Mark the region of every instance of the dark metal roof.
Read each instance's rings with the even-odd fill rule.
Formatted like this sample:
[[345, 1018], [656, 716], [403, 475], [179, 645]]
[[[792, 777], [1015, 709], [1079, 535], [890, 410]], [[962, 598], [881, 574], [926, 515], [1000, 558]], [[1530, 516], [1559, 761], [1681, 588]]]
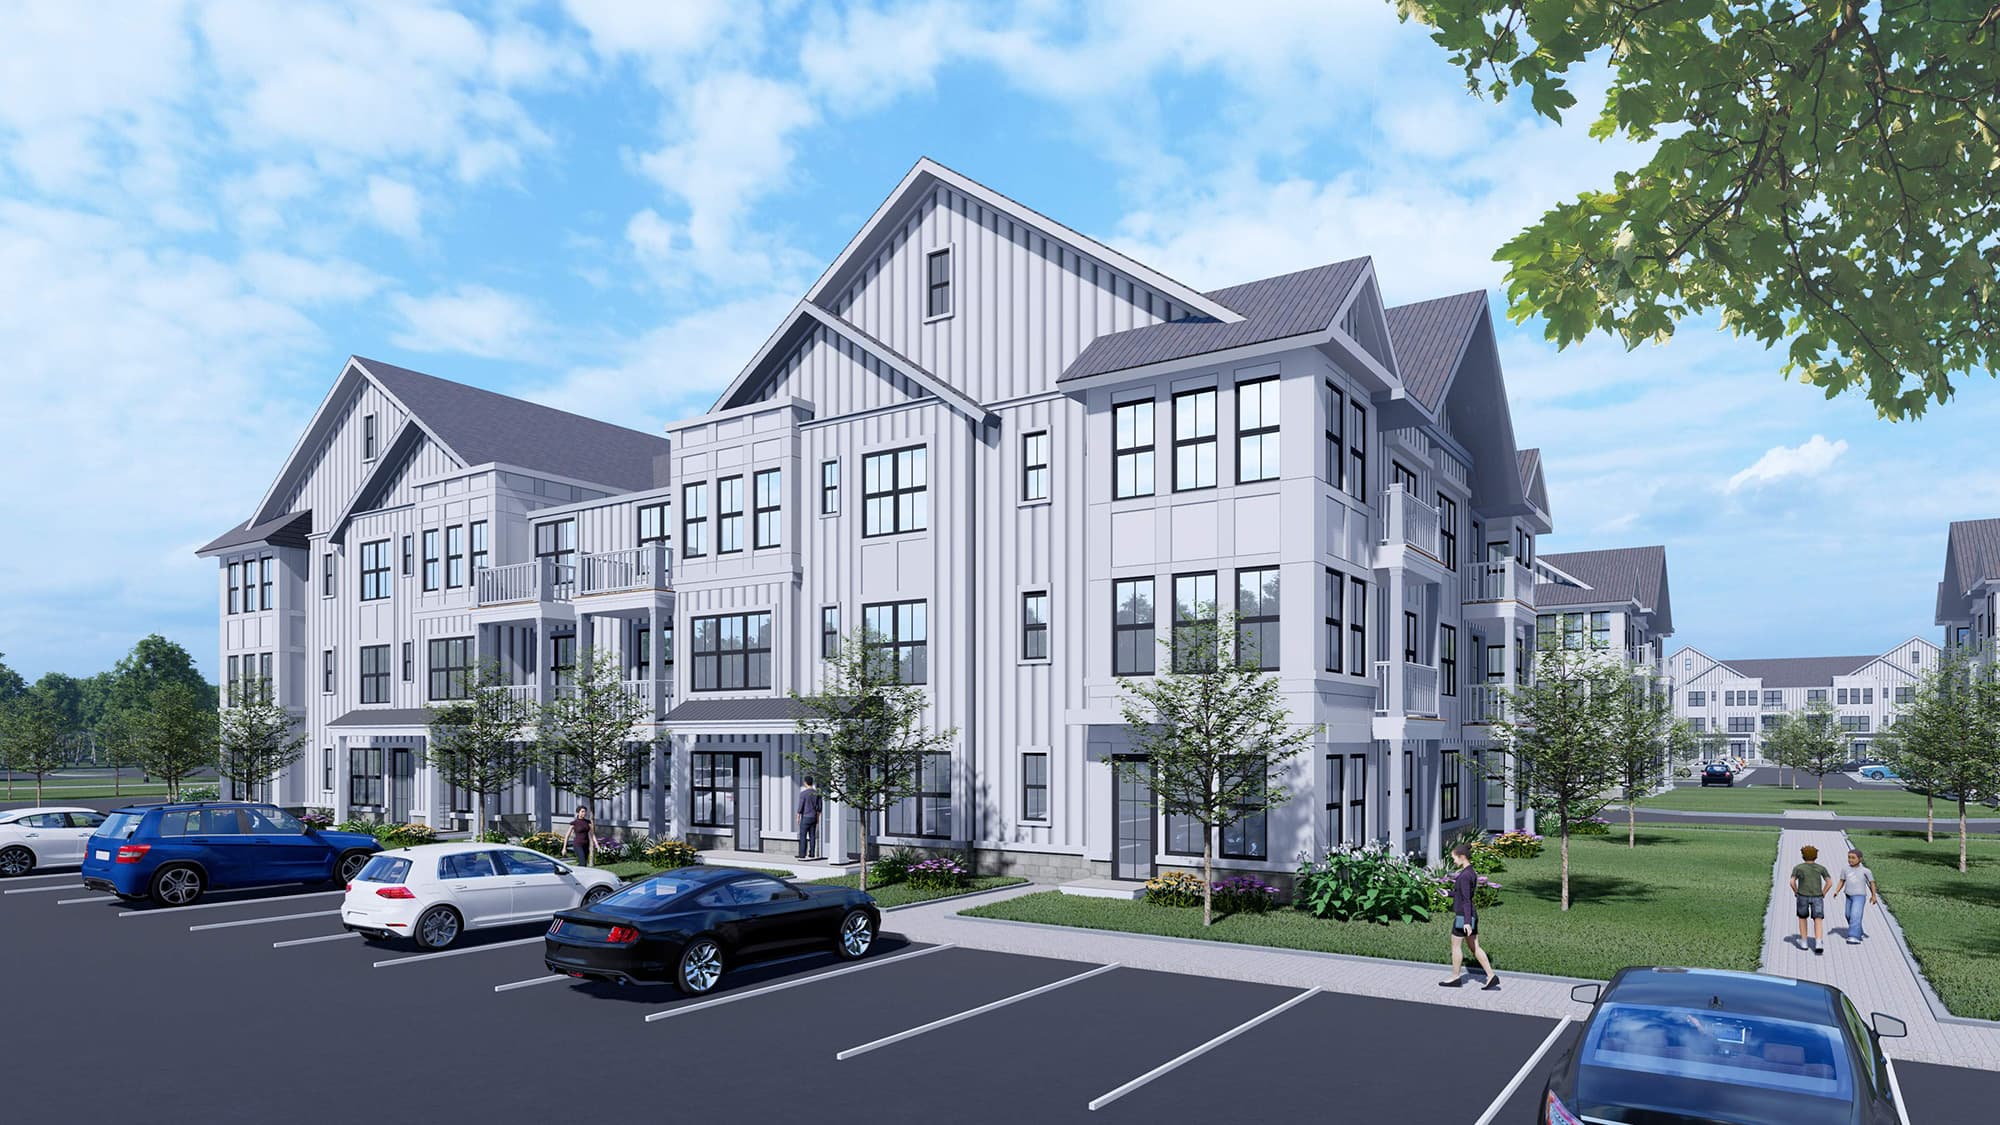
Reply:
[[1672, 634], [1672, 624], [1665, 547], [1649, 546], [1566, 553], [1543, 553], [1540, 560], [1586, 584], [1588, 588], [1564, 583], [1537, 583], [1535, 596], [1537, 607], [1634, 602], [1654, 617], [1655, 633]]
[[312, 528], [312, 513], [308, 511], [288, 513], [254, 525], [246, 521], [203, 546], [196, 554], [205, 554], [239, 546], [262, 544], [281, 547], [302, 548], [307, 546]]
[[805, 712], [791, 697], [747, 697], [743, 698], [697, 699], [681, 702], [666, 715], [664, 723], [706, 723], [739, 722], [749, 723], [794, 722]]
[[398, 708], [372, 707], [351, 710], [328, 723], [328, 727], [361, 728], [384, 727], [428, 727], [434, 714], [430, 708]]
[[1949, 527], [1948, 550], [1956, 567], [1956, 576], [1960, 588], [1952, 593], [1962, 595], [1984, 581], [2000, 578], [2000, 519], [1984, 519], [1953, 522]]
[[358, 356], [353, 360], [401, 402], [467, 464], [501, 462], [632, 492], [665, 484], [669, 441], [660, 437]]
[[1529, 502], [1543, 512], [1549, 512], [1545, 476], [1540, 472], [1541, 456], [1539, 448], [1531, 448], [1516, 451], [1517, 470], [1523, 492]]
[[1245, 318], [1229, 324], [1206, 317], [1194, 317], [1103, 335], [1093, 340], [1071, 363], [1057, 381], [1062, 382], [1326, 330], [1366, 269], [1369, 260], [1362, 257], [1248, 283], [1204, 294]]
[[1760, 679], [1764, 687], [1813, 687], [1830, 685], [1835, 677], [1849, 675], [1881, 658], [1879, 653], [1874, 655], [1736, 660], [1725, 660], [1719, 662], [1743, 678]]
[[1435, 413], [1467, 342], [1488, 310], [1488, 296], [1483, 289], [1385, 309], [1385, 315], [1399, 373], [1410, 394], [1427, 409]]

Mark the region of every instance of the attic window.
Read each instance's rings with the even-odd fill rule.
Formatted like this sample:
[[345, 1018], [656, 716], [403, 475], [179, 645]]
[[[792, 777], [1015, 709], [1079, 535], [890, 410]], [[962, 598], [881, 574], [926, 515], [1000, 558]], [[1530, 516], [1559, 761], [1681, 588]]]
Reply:
[[376, 416], [368, 413], [362, 420], [362, 457], [364, 461], [373, 461], [377, 455], [377, 437]]
[[951, 285], [951, 249], [948, 247], [931, 251], [926, 255], [927, 293], [925, 319], [934, 319], [950, 316], [953, 311]]

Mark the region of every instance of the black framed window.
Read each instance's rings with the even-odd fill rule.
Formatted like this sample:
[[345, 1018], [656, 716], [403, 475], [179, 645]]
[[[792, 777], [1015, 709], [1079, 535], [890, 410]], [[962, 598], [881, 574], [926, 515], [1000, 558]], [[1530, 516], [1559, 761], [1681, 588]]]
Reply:
[[375, 459], [378, 453], [377, 444], [377, 419], [375, 414], [366, 414], [362, 420], [362, 460], [371, 461]]
[[426, 591], [434, 591], [440, 589], [442, 576], [440, 547], [441, 537], [438, 529], [427, 529], [422, 532], [423, 556], [423, 569], [422, 588]]
[[898, 801], [887, 810], [886, 834], [897, 836], [949, 839], [953, 831], [951, 792], [952, 757], [949, 752], [928, 753], [918, 770], [914, 794]]
[[[276, 608], [274, 598], [274, 589], [276, 566], [275, 557], [266, 556], [259, 559], [260, 575], [259, 581], [260, 597], [260, 605], [263, 610], [272, 610]], [[249, 563], [246, 563], [246, 577]]]
[[1590, 616], [1591, 638], [1591, 647], [1595, 649], [1609, 648], [1611, 638], [1610, 613], [1602, 611], [1593, 611]]
[[1268, 812], [1247, 801], [1236, 805], [1238, 819], [1220, 830], [1220, 855], [1224, 858], [1262, 860], [1268, 858]]
[[1238, 632], [1235, 657], [1238, 667], [1274, 671], [1280, 667], [1279, 567], [1266, 567], [1237, 570], [1236, 612]]
[[574, 685], [577, 659], [577, 637], [575, 633], [550, 634], [549, 645], [551, 678], [555, 687], [560, 689]]
[[1022, 626], [1021, 659], [1025, 661], [1041, 661], [1049, 659], [1049, 594], [1045, 591], [1033, 591], [1022, 594]]
[[[336, 562], [334, 554], [329, 552], [322, 555], [322, 597], [334, 597], [336, 592]], [[249, 607], [246, 603], [246, 611], [254, 611]], [[246, 586], [246, 602], [249, 595]]]
[[240, 657], [232, 655], [227, 658], [226, 705], [236, 706], [243, 694], [243, 683]]
[[1217, 391], [1213, 388], [1177, 393], [1173, 398], [1174, 432], [1173, 446], [1175, 459], [1174, 482], [1175, 492], [1215, 487], [1217, 448], [1216, 425]]
[[1236, 477], [1238, 484], [1277, 479], [1280, 474], [1280, 383], [1276, 376], [1236, 383], [1237, 431], [1238, 443]]
[[838, 514], [840, 507], [840, 462], [836, 460], [828, 460], [821, 463], [820, 504], [820, 512], [824, 515]]
[[242, 611], [243, 569], [248, 564], [233, 562], [227, 565], [227, 614], [237, 614]]
[[1562, 615], [1562, 624], [1563, 636], [1562, 647], [1571, 650], [1581, 650], [1584, 646], [1584, 615], [1580, 613], [1567, 613]]
[[242, 611], [246, 613], [258, 612], [259, 594], [255, 570], [255, 561], [246, 559], [241, 565], [240, 583], [241, 605]]
[[384, 539], [362, 543], [359, 548], [360, 570], [360, 600], [367, 601], [390, 598], [391, 584], [390, 540]]
[[1440, 818], [1441, 823], [1449, 823], [1463, 818], [1461, 796], [1462, 762], [1461, 753], [1456, 750], [1444, 750], [1441, 757], [1440, 798], [1441, 809]]
[[1392, 473], [1392, 484], [1399, 486], [1413, 499], [1418, 499], [1419, 478], [1418, 474], [1401, 463], [1392, 459], [1391, 465]]
[[488, 534], [488, 522], [483, 520], [471, 522], [469, 526], [470, 538], [470, 569], [473, 574], [490, 566], [490, 552]]
[[333, 694], [336, 690], [336, 654], [334, 649], [324, 649], [323, 653], [322, 670], [322, 694]]
[[744, 548], [743, 538], [744, 501], [742, 476], [721, 477], [717, 481], [717, 554], [740, 553]]
[[695, 482], [683, 487], [683, 531], [680, 549], [682, 558], [697, 558], [707, 555], [707, 538], [708, 496], [706, 482]]
[[1154, 579], [1150, 577], [1113, 580], [1113, 674], [1119, 676], [1151, 675], [1155, 673], [1157, 641], [1155, 619]]
[[1366, 640], [1367, 598], [1367, 585], [1362, 579], [1349, 576], [1349, 597], [1347, 618], [1349, 634], [1348, 666], [1350, 674], [1361, 678], [1369, 674]]
[[1114, 499], [1154, 495], [1155, 490], [1155, 468], [1156, 432], [1153, 400], [1148, 399], [1113, 405], [1114, 447]]
[[1021, 496], [1023, 501], [1036, 501], [1049, 499], [1050, 461], [1050, 438], [1047, 430], [1024, 434], [1022, 440], [1022, 475]]
[[638, 542], [642, 545], [658, 541], [665, 541], [669, 538], [668, 523], [669, 504], [666, 500], [637, 506], [636, 513]]
[[[273, 670], [272, 666], [273, 654], [269, 653], [263, 653], [257, 655], [258, 665], [258, 675], [260, 683], [260, 691], [265, 702], [269, 702], [274, 687]], [[250, 657], [246, 656], [244, 665], [247, 673], [249, 666]]]
[[428, 643], [428, 698], [432, 700], [468, 699], [472, 658], [472, 639], [468, 637], [431, 639]]
[[869, 649], [886, 655], [893, 662], [900, 684], [924, 684], [928, 682], [927, 603], [920, 600], [863, 605], [863, 625]]
[[1448, 570], [1456, 570], [1458, 563], [1458, 507], [1456, 501], [1440, 492], [1437, 496], [1440, 532], [1440, 545], [1443, 563]]
[[782, 471], [777, 468], [757, 471], [753, 477], [754, 498], [754, 547], [759, 548], [780, 547], [782, 536]]
[[732, 828], [735, 824], [735, 756], [730, 753], [696, 752], [690, 757], [692, 807], [691, 820], [694, 825], [702, 827]]
[[841, 640], [839, 606], [822, 606], [820, 634], [822, 659], [830, 660], [838, 658]]
[[1367, 497], [1367, 416], [1365, 407], [1350, 398], [1346, 437], [1349, 456], [1347, 477], [1345, 484], [1350, 495], [1366, 503]]
[[445, 585], [447, 589], [462, 587], [465, 583], [465, 526], [456, 524], [445, 527]]
[[1202, 855], [1203, 834], [1201, 825], [1189, 814], [1165, 813], [1163, 849], [1168, 854], [1191, 856]]
[[1211, 667], [1215, 653], [1194, 651], [1193, 636], [1204, 623], [1212, 625], [1218, 618], [1217, 577], [1215, 572], [1176, 575], [1174, 579], [1173, 663], [1176, 671], [1201, 671]]
[[350, 772], [349, 805], [379, 810], [384, 805], [384, 749], [377, 747], [352, 747], [350, 751]]
[[401, 646], [401, 673], [400, 677], [403, 682], [412, 682], [414, 675], [414, 646], [412, 641], [402, 641]]
[[926, 318], [936, 318], [950, 315], [953, 310], [951, 289], [952, 273], [950, 247], [931, 251], [926, 256]]
[[1405, 662], [1413, 664], [1420, 663], [1420, 635], [1419, 616], [1416, 612], [1405, 610], [1404, 617], [1403, 655]]
[[1329, 381], [1325, 388], [1327, 396], [1324, 403], [1325, 417], [1325, 478], [1330, 487], [1341, 488], [1344, 470], [1342, 423], [1343, 419], [1345, 399], [1341, 391]]
[[772, 613], [766, 612], [696, 617], [692, 623], [692, 691], [769, 689], [771, 685], [772, 651]]
[[1049, 795], [1049, 755], [1044, 752], [1026, 752], [1021, 757], [1021, 817], [1024, 821], [1047, 822], [1050, 816]]
[[1325, 671], [1336, 673], [1343, 671], [1343, 658], [1344, 640], [1342, 626], [1342, 606], [1345, 593], [1342, 573], [1328, 567], [1325, 571], [1324, 618]]
[[1458, 695], [1458, 659], [1456, 626], [1440, 625], [1438, 664], [1441, 695], [1449, 697]]
[[1406, 831], [1415, 827], [1414, 803], [1414, 773], [1415, 767], [1414, 752], [1406, 750], [1403, 754], [1403, 793], [1405, 804], [1403, 826]]
[[864, 489], [864, 536], [877, 536], [928, 529], [927, 447], [916, 446], [867, 455], [863, 461]]
[[383, 704], [389, 702], [390, 684], [390, 650], [388, 645], [363, 646], [359, 650], [360, 704]]
[[577, 532], [574, 518], [547, 522], [534, 526], [536, 559], [548, 559], [555, 565], [557, 581], [569, 581], [574, 572], [577, 552]]
[[334, 787], [335, 753], [332, 747], [324, 747], [322, 751], [323, 789], [328, 792], [333, 791]]

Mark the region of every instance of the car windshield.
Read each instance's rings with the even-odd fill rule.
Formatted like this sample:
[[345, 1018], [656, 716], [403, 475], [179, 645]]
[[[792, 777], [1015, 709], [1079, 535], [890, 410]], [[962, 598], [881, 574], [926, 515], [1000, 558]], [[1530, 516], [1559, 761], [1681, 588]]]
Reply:
[[1796, 1121], [1828, 1119], [1833, 1107], [1851, 1104], [1855, 1089], [1850, 1054], [1839, 1030], [1831, 1026], [1721, 1011], [1606, 1002], [1595, 1016], [1579, 1057], [1579, 1110], [1616, 1122], [1634, 1110], [1756, 1125], [1787, 1125]]
[[614, 906], [640, 913], [660, 912], [675, 904], [685, 895], [710, 884], [672, 875], [659, 875], [623, 888], [602, 900], [601, 906]]
[[116, 812], [111, 814], [97, 829], [93, 836], [123, 839], [130, 839], [143, 818], [143, 813]]
[[388, 884], [403, 884], [411, 867], [411, 860], [383, 855], [377, 855], [367, 863], [356, 877], [358, 881]]

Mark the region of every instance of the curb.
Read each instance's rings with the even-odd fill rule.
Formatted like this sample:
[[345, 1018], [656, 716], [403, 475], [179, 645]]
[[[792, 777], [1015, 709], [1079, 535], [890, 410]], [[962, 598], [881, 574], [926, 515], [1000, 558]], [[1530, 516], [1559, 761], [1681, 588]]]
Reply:
[[883, 913], [906, 910], [1011, 890], [1034, 886], [1033, 882], [1024, 880], [1023, 882], [968, 891], [948, 896], [882, 908]]

